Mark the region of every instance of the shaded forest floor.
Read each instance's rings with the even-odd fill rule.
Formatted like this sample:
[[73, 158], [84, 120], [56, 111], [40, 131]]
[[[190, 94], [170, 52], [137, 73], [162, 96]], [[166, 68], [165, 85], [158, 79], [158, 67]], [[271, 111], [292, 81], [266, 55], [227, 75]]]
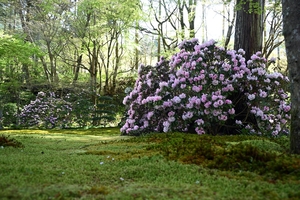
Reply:
[[166, 134], [152, 134], [140, 137], [134, 137], [120, 136], [119, 128], [104, 128], [102, 129], [80, 130], [6, 130], [0, 131], [0, 135], [7, 140], [0, 140], [0, 199], [233, 199], [300, 199], [300, 156], [288, 155], [288, 138], [284, 137], [275, 139], [251, 136], [228, 136], [190, 135], [178, 133]]

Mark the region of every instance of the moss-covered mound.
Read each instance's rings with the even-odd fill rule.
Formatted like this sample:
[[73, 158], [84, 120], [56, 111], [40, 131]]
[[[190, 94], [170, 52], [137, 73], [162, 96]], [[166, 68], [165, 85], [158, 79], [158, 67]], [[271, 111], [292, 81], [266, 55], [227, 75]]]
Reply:
[[288, 138], [284, 137], [280, 138], [265, 138], [254, 136], [214, 136], [204, 135], [202, 136], [177, 133], [173, 134], [155, 134], [147, 136], [142, 140], [148, 140], [148, 142], [155, 142], [155, 144], [150, 146], [148, 150], [159, 150], [166, 158], [179, 161], [183, 163], [194, 164], [201, 165], [208, 168], [232, 171], [249, 171], [264, 175], [271, 175], [275, 178], [282, 178], [287, 176], [291, 176], [300, 178], [300, 157], [295, 155], [290, 155], [288, 152]]

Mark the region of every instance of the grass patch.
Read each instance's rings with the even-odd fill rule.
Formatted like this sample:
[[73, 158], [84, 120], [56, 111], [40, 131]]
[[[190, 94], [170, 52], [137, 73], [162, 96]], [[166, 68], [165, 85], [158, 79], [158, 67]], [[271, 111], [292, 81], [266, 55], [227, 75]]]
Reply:
[[15, 131], [6, 131], [1, 133], [22, 143], [24, 147], [18, 148], [5, 147], [0, 149], [0, 199], [300, 199], [300, 193], [299, 156], [287, 155], [286, 150], [287, 138], [272, 139], [246, 136], [203, 136], [180, 134], [152, 134], [141, 137], [124, 137], [115, 129], [81, 130], [61, 130], [41, 131], [35, 130]]

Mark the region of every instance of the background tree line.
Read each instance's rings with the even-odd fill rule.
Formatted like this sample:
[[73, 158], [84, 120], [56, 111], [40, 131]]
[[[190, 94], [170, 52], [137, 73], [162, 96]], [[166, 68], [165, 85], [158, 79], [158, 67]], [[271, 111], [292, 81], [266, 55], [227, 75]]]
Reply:
[[[49, 1], [33, 0], [1, 0], [0, 5], [1, 26], [0, 61], [0, 74], [1, 116], [5, 115], [4, 106], [10, 104], [15, 113], [21, 113], [20, 109], [34, 99], [39, 91], [49, 91], [54, 92], [60, 97], [70, 93], [77, 94], [79, 99], [85, 97], [95, 108], [99, 103], [99, 95], [113, 96], [120, 112], [125, 108], [121, 106], [125, 88], [133, 84], [138, 67], [141, 63], [153, 65], [161, 56], [167, 57], [171, 55], [182, 40], [198, 37], [203, 41], [210, 39], [209, 24], [218, 22], [208, 18], [210, 11], [221, 17], [220, 38], [215, 38], [224, 48], [245, 49], [248, 59], [255, 51], [262, 51], [266, 58], [273, 56], [282, 57], [280, 52], [273, 51], [283, 43], [281, 5], [279, 0], [266, 1], [262, 0], [217, 0], [213, 1], [197, 0], [140, 0], [129, 1], [113, 0], [108, 2], [103, 0], [54, 0]], [[80, 96], [82, 91], [88, 91], [86, 95]], [[277, 66], [269, 67], [281, 68], [280, 61]], [[14, 123], [19, 123], [17, 119]]]

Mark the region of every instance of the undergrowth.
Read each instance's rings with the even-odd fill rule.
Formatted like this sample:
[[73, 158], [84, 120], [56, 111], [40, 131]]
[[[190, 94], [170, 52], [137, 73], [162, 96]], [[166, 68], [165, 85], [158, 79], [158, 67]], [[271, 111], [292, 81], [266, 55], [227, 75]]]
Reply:
[[0, 147], [7, 147], [9, 146], [17, 148], [18, 147], [24, 147], [23, 144], [15, 139], [8, 137], [10, 136], [1, 135], [0, 138]]

